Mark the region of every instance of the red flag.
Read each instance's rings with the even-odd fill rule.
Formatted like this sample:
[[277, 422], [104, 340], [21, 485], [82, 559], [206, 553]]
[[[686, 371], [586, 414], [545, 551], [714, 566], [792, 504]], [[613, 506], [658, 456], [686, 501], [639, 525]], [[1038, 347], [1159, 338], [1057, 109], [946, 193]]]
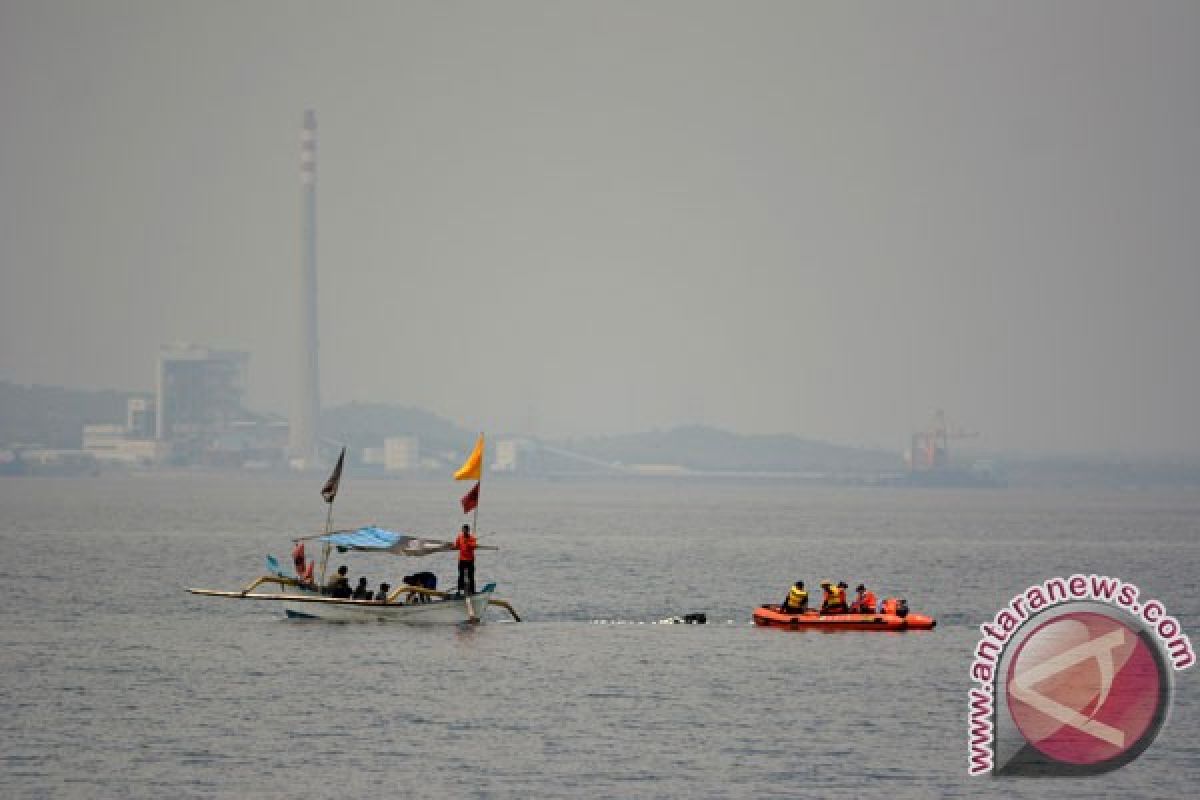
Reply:
[[461, 501], [464, 515], [469, 513], [477, 507], [479, 499], [480, 487], [480, 483], [477, 482], [473, 488], [465, 495], [463, 496]]
[[342, 447], [341, 453], [334, 469], [321, 491], [321, 495], [326, 502], [332, 504], [338, 491], [344, 460], [346, 448]]

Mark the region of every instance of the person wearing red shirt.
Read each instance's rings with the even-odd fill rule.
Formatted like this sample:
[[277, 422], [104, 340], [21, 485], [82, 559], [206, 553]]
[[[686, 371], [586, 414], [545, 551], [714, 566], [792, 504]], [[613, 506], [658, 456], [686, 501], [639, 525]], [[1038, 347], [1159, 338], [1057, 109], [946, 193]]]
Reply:
[[475, 583], [474, 570], [475, 550], [478, 544], [477, 539], [471, 532], [469, 524], [462, 525], [462, 531], [455, 541], [455, 546], [459, 553], [458, 566], [458, 590], [470, 594], [475, 594]]

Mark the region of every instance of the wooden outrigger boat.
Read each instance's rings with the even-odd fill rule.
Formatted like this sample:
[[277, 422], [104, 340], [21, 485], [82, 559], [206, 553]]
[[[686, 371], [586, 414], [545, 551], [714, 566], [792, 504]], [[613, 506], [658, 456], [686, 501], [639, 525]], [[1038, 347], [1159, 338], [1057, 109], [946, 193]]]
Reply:
[[[356, 599], [322, 594], [313, 578], [314, 563], [304, 564], [303, 543], [310, 539], [324, 544], [319, 579], [323, 584], [329, 556], [334, 547], [340, 552], [360, 551], [418, 557], [456, 550], [456, 544], [402, 534], [373, 526], [331, 532], [333, 504], [339, 488], [346, 451], [344, 446], [332, 473], [321, 490], [321, 496], [329, 506], [324, 534], [299, 538], [293, 556], [298, 574], [288, 574], [273, 556], [267, 556], [268, 574], [256, 579], [239, 591], [190, 588], [189, 592], [197, 595], [273, 602], [281, 605], [287, 617], [341, 621], [393, 620], [413, 624], [434, 624], [483, 623], [489, 606], [503, 607], [518, 623], [521, 619], [510, 604], [492, 596], [496, 585], [490, 582], [475, 594], [453, 593], [401, 583], [384, 598]], [[463, 500], [463, 511], [475, 510], [476, 515], [483, 464], [484, 439], [481, 433], [465, 465], [455, 474], [455, 480], [476, 480], [476, 485]], [[279, 592], [255, 592], [263, 584], [276, 584]], [[476, 545], [475, 550], [493, 550], [497, 547]]]
[[[333, 597], [321, 594], [314, 585], [284, 571], [273, 556], [267, 556], [268, 572], [238, 591], [189, 588], [189, 592], [197, 595], [278, 603], [289, 618], [341, 621], [395, 621], [419, 625], [483, 623], [489, 606], [497, 606], [508, 611], [514, 620], [520, 621], [520, 617], [510, 604], [492, 596], [496, 585], [491, 582], [474, 594], [450, 593], [402, 583], [385, 598], [368, 600]], [[405, 535], [373, 526], [350, 531], [338, 531], [312, 538], [340, 551], [384, 552], [410, 556], [422, 556], [454, 550], [452, 543]], [[254, 591], [264, 584], [274, 584], [280, 588], [277, 592]]]

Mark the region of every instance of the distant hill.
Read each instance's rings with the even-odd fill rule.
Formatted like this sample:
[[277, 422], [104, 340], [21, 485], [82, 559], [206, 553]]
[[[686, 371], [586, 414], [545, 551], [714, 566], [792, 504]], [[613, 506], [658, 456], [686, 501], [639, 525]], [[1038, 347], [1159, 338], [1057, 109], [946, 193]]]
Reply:
[[81, 445], [83, 424], [118, 424], [125, 422], [127, 398], [133, 393], [109, 390], [91, 391], [34, 385], [24, 386], [0, 380], [0, 445], [23, 445], [56, 449], [78, 449]]
[[322, 410], [320, 420], [320, 433], [324, 439], [348, 445], [352, 451], [358, 452], [365, 447], [380, 447], [384, 439], [391, 436], [414, 434], [420, 438], [422, 452], [448, 451], [461, 452], [468, 451], [476, 435], [435, 414], [421, 409], [380, 403], [351, 403]]
[[805, 439], [791, 434], [763, 435], [743, 435], [703, 426], [686, 426], [665, 431], [567, 440], [561, 444], [563, 449], [605, 462], [626, 464], [671, 464], [698, 471], [775, 472], [880, 471], [896, 470], [900, 466], [897, 454], [882, 451], [853, 448]]
[[[547, 445], [606, 464], [670, 464], [697, 471], [776, 472], [886, 471], [900, 468], [897, 454], [838, 446], [785, 434], [747, 436], [702, 426], [688, 426], [669, 430], [622, 435], [547, 441]], [[416, 408], [374, 403], [352, 403], [321, 411], [321, 434], [324, 440], [347, 444], [354, 453], [365, 447], [380, 447], [385, 437], [412, 434], [420, 438], [422, 452], [467, 452], [476, 434], [430, 412]], [[545, 470], [556, 472], [558, 468], [587, 469], [586, 465], [562, 463], [541, 452]], [[502, 434], [490, 436], [492, 443], [508, 437]]]

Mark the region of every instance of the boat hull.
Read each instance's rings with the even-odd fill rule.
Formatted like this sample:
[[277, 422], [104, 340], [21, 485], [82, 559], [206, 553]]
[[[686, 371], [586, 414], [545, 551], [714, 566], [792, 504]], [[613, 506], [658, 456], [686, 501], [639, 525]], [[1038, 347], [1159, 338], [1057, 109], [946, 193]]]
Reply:
[[451, 596], [433, 599], [427, 603], [382, 603], [371, 601], [332, 598], [313, 592], [295, 591], [275, 594], [230, 592], [202, 589], [189, 589], [192, 594], [269, 602], [281, 606], [288, 618], [348, 622], [392, 621], [415, 625], [440, 625], [476, 622], [481, 623], [485, 620], [492, 590], [489, 585], [484, 591], [468, 596]]
[[763, 605], [753, 611], [753, 622], [760, 627], [775, 627], [793, 630], [847, 631], [888, 631], [929, 630], [936, 626], [936, 619], [925, 615], [910, 613], [903, 617], [892, 614], [863, 614], [857, 613], [835, 614], [821, 614], [815, 610], [799, 614], [781, 613], [779, 606]]
[[392, 621], [415, 625], [440, 625], [465, 623], [474, 620], [481, 622], [485, 620], [489, 593], [480, 593], [474, 595], [432, 600], [427, 603], [399, 604], [385, 604], [369, 601], [313, 602], [308, 598], [294, 598], [282, 602], [285, 613], [291, 619], [317, 619], [329, 621], [359, 622], [364, 621]]

